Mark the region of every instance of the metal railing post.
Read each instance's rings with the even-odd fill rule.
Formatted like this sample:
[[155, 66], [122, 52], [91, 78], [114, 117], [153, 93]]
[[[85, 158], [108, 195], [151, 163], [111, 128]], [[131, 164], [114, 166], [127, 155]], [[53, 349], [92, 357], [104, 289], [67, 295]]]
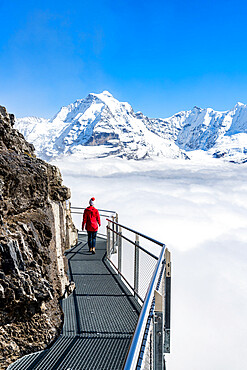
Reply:
[[107, 230], [107, 257], [110, 258], [110, 253], [111, 255], [110, 250], [110, 242], [111, 242], [110, 238], [111, 240], [110, 235], [110, 221], [108, 221]]
[[[135, 250], [134, 267], [134, 290], [137, 294], [139, 291], [139, 235], [136, 234], [135, 245]], [[135, 297], [136, 298], [137, 298], [136, 294]]]
[[122, 234], [122, 229], [123, 228], [119, 227], [119, 234], [118, 249], [118, 269], [121, 274], [122, 271], [122, 236], [121, 238]]
[[163, 352], [164, 346], [164, 332], [163, 328], [164, 316], [163, 312], [164, 310], [164, 304], [163, 295], [158, 292], [155, 289], [155, 299], [154, 320], [154, 325], [153, 346], [153, 369], [156, 370], [164, 370], [164, 356]]
[[116, 239], [114, 230], [115, 231], [116, 231], [115, 218], [116, 217], [112, 216], [112, 222], [113, 220], [112, 227], [112, 251], [110, 252], [115, 253], [117, 253], [116, 246]]
[[119, 244], [120, 237], [118, 233], [119, 233], [118, 217], [118, 213], [117, 212], [115, 217], [116, 227], [116, 233], [117, 231], [116, 238], [116, 246], [120, 245]]
[[168, 249], [166, 247], [165, 252], [166, 265], [165, 270], [165, 297], [164, 318], [164, 327], [165, 331], [164, 336], [164, 353], [170, 353], [170, 322], [171, 302], [171, 255]]

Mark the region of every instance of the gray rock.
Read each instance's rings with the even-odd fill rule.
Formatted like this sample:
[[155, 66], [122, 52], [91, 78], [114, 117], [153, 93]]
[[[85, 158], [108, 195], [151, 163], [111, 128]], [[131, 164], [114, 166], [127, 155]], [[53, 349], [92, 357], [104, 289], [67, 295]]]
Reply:
[[[63, 285], [57, 259], [56, 233], [55, 216], [53, 212], [52, 202], [55, 202], [60, 213], [59, 219], [63, 220], [61, 230], [62, 249], [69, 248], [68, 230], [74, 228], [72, 221], [66, 210], [65, 202], [70, 196], [70, 190], [62, 185], [62, 178], [59, 170], [40, 159], [36, 158], [33, 145], [29, 144], [19, 132], [13, 129], [14, 116], [7, 113], [6, 109], [0, 106], [0, 324], [0, 369], [6, 369], [8, 365], [20, 356], [43, 349], [58, 335], [62, 325], [62, 314], [58, 299], [64, 294]], [[64, 280], [66, 275], [64, 270]]]

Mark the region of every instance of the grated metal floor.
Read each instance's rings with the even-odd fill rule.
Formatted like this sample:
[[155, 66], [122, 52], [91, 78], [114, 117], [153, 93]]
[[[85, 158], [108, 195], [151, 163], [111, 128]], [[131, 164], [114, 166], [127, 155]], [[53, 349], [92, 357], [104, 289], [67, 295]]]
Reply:
[[49, 349], [26, 356], [9, 366], [8, 370], [87, 370], [112, 370], [122, 369], [128, 349], [138, 318], [140, 306], [115, 272], [105, 258], [106, 252], [106, 240], [97, 236], [96, 252], [95, 256], [88, 252], [87, 239], [86, 235], [80, 235], [78, 245], [66, 252], [69, 268], [68, 274], [71, 280], [75, 282], [76, 288], [72, 294], [61, 302], [64, 313], [64, 321], [63, 330], [59, 338]]

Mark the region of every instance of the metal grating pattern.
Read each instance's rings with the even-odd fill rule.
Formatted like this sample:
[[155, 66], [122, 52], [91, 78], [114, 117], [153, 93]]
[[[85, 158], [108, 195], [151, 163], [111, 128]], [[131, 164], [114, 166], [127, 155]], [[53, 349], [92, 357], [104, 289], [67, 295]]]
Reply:
[[73, 271], [73, 276], [80, 275], [89, 275], [93, 277], [94, 275], [98, 275], [111, 274], [104, 264], [100, 261], [93, 261], [93, 266], [91, 265], [90, 260], [83, 261], [77, 260], [72, 260], [70, 263], [72, 271]]
[[116, 273], [105, 259], [106, 249], [106, 240], [102, 238], [97, 238], [96, 255], [89, 254], [85, 235], [80, 235], [78, 245], [65, 253], [68, 261], [70, 279], [75, 282], [76, 288], [68, 298], [62, 300], [61, 304], [64, 314], [64, 323], [62, 333], [55, 343], [47, 350], [24, 357], [10, 366], [8, 370], [79, 370], [94, 369], [117, 370], [122, 368], [137, 321], [141, 307], [128, 290]]
[[76, 309], [75, 311], [74, 298], [72, 294], [71, 296], [61, 302], [61, 306], [64, 313], [64, 323], [62, 333], [67, 335], [72, 334], [70, 335], [75, 335], [77, 332]]
[[[124, 361], [127, 350], [130, 343], [130, 338], [119, 338], [117, 341], [116, 338], [77, 338], [77, 340], [74, 344], [70, 351], [70, 353], [74, 359], [73, 369], [80, 370], [104, 369], [107, 370], [116, 370], [121, 369], [121, 365]], [[64, 356], [63, 360], [57, 368], [61, 370], [71, 368], [70, 356], [66, 355], [68, 356]]]
[[131, 333], [134, 331], [136, 323], [137, 323], [138, 315], [136, 311], [133, 311], [133, 308], [128, 300], [126, 296], [120, 297], [93, 297], [78, 297], [78, 301], [79, 311], [84, 313], [80, 317], [80, 324], [81, 332], [122, 333]]
[[[112, 281], [112, 275], [109, 274], [104, 276], [100, 275], [91, 276], [89, 275], [83, 275], [85, 276], [80, 275], [74, 276], [74, 281], [76, 285], [76, 294], [87, 295], [107, 296], [111, 295], [116, 296], [121, 296], [123, 292], [117, 281], [116, 282]], [[103, 284], [101, 283], [104, 282]]]
[[[116, 370], [121, 369], [121, 365], [124, 361], [126, 352], [130, 343], [131, 338], [125, 337], [120, 338], [110, 337], [85, 337], [81, 336], [69, 337], [62, 336], [57, 340], [56, 352], [53, 350], [48, 351], [47, 354], [33, 369], [38, 370], [50, 369], [71, 370], [82, 370], [86, 369], [90, 370], [95, 369], [103, 369], [107, 370], [109, 369]], [[71, 360], [73, 357], [73, 363]]]
[[46, 352], [44, 351], [39, 351], [41, 352], [32, 353], [34, 354], [27, 355], [18, 360], [14, 363], [9, 366], [8, 369], [9, 370], [15, 370], [24, 369], [28, 369], [31, 364], [33, 364], [36, 359], [39, 358], [41, 353]]
[[75, 341], [75, 337], [69, 337], [61, 336], [55, 343], [51, 349], [47, 351], [47, 352], [46, 356], [41, 359], [41, 360], [33, 369], [37, 370], [52, 369], [57, 369], [57, 365], [61, 362], [61, 358], [67, 354]]

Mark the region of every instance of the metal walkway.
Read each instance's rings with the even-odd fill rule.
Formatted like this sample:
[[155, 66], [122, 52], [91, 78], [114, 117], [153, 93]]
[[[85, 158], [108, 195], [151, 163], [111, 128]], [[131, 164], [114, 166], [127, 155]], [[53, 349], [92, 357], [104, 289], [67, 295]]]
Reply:
[[78, 245], [66, 252], [69, 268], [69, 279], [75, 282], [76, 288], [72, 294], [61, 302], [64, 313], [64, 324], [62, 333], [55, 343], [48, 349], [31, 355], [26, 356], [9, 366], [8, 370], [82, 370], [86, 369], [91, 370], [103, 369], [108, 370], [123, 369], [124, 362], [137, 322], [141, 307], [112, 268], [106, 258], [106, 240], [102, 238], [97, 238], [96, 255], [89, 253], [85, 235], [80, 235]]

